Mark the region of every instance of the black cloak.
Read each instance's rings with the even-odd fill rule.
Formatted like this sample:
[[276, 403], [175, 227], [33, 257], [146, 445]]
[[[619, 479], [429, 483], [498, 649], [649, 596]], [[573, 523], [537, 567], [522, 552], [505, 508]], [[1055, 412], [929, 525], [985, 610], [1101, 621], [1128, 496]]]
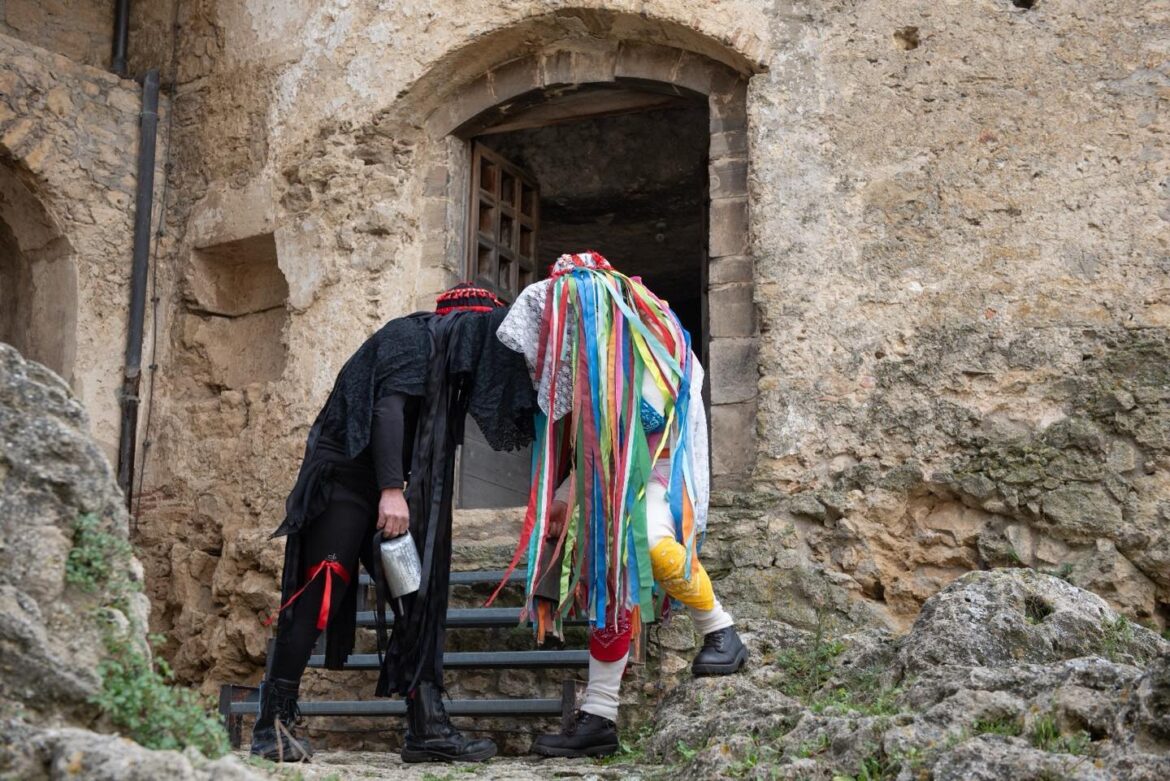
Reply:
[[[536, 396], [522, 355], [506, 348], [494, 334], [508, 311], [502, 307], [491, 312], [459, 312], [441, 316], [426, 311], [390, 321], [366, 341], [343, 366], [328, 399], [309, 432], [304, 458], [294, 487], [286, 502], [286, 518], [273, 536], [287, 535], [282, 591], [282, 604], [303, 585], [305, 574], [300, 534], [328, 505], [334, 476], [347, 469], [369, 444], [375, 402], [393, 392], [422, 399], [416, 430], [407, 496], [411, 516], [410, 529], [423, 563], [423, 584], [404, 615], [396, 620], [377, 689], [378, 695], [407, 694], [427, 668], [434, 674], [433, 681], [441, 685], [443, 634], [448, 594], [455, 453], [462, 440], [465, 415], [471, 414], [491, 447], [497, 450], [515, 450], [532, 442]], [[339, 670], [354, 647], [357, 578], [345, 591], [341, 608], [326, 629], [325, 667]], [[343, 444], [347, 460], [316, 446], [322, 437]], [[364, 547], [361, 560], [368, 572], [376, 572], [373, 544]], [[295, 603], [280, 615], [281, 628], [298, 607]]]

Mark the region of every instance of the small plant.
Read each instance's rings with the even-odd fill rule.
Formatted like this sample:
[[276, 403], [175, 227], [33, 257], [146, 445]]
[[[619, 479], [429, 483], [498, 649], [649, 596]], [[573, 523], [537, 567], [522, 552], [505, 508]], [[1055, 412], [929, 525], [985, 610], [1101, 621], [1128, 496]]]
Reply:
[[128, 574], [132, 555], [132, 548], [127, 540], [109, 532], [104, 528], [100, 517], [92, 512], [78, 516], [73, 525], [73, 546], [66, 559], [66, 581], [86, 592], [137, 590], [139, 585], [130, 581]]
[[126, 735], [147, 748], [180, 750], [192, 745], [210, 758], [221, 756], [229, 750], [226, 732], [211, 712], [210, 705], [197, 692], [170, 685], [173, 674], [168, 664], [161, 658], [152, 658], [136, 645], [112, 634], [107, 639], [108, 657], [99, 664], [99, 673], [102, 679], [102, 689], [93, 700]]
[[[94, 615], [106, 621], [103, 636], [106, 656], [97, 666], [103, 688], [91, 699], [122, 733], [147, 748], [181, 750], [190, 746], [213, 758], [225, 754], [229, 748], [226, 732], [208, 703], [195, 691], [172, 685], [173, 673], [164, 659], [152, 656], [144, 645], [132, 639], [145, 630], [137, 624], [129, 607], [130, 596], [141, 589], [141, 584], [132, 578], [133, 551], [128, 541], [108, 530], [97, 514], [84, 514], [75, 519], [73, 545], [65, 561], [66, 581], [82, 591], [100, 596], [100, 606], [94, 607]], [[120, 612], [130, 620], [128, 626], [112, 619], [110, 611]]]
[[848, 676], [848, 686], [838, 687], [827, 693], [814, 696], [809, 703], [810, 709], [819, 714], [829, 707], [835, 707], [869, 716], [884, 716], [893, 715], [901, 711], [896, 701], [901, 692], [899, 687], [882, 686], [877, 671], [868, 670]]
[[653, 729], [651, 724], [644, 724], [631, 740], [619, 739], [619, 750], [610, 756], [595, 760], [595, 764], [602, 765], [630, 763], [635, 763], [640, 761], [645, 757], [646, 743], [651, 734]]
[[1039, 624], [1052, 614], [1053, 610], [1051, 606], [1041, 598], [1030, 595], [1025, 597], [1024, 604], [1025, 617], [1030, 624]]
[[1102, 634], [1101, 649], [1106, 658], [1114, 662], [1119, 661], [1126, 648], [1132, 644], [1135, 636], [1133, 626], [1125, 616], [1119, 616], [1113, 621], [1107, 621], [1102, 624]]
[[1046, 714], [1037, 718], [1033, 723], [1030, 735], [1030, 740], [1035, 747], [1046, 751], [1051, 751], [1061, 736], [1059, 726], [1054, 716], [1050, 714]]
[[833, 776], [833, 781], [888, 781], [894, 778], [898, 770], [896, 763], [892, 763], [878, 751], [864, 758], [855, 774], [850, 776], [840, 775]]
[[786, 649], [776, 654], [774, 661], [788, 673], [778, 686], [785, 694], [806, 701], [822, 684], [829, 676], [833, 668], [833, 660], [845, 651], [845, 644], [839, 640], [826, 640], [823, 614], [818, 610], [816, 630], [811, 644], [807, 647]]
[[1063, 735], [1056, 718], [1053, 714], [1045, 714], [1038, 717], [1033, 723], [1030, 735], [1030, 739], [1033, 746], [1041, 750], [1053, 753], [1063, 753], [1077, 755], [1084, 754], [1090, 746], [1091, 738], [1085, 731], [1079, 731], [1071, 735]]
[[744, 759], [733, 762], [728, 769], [729, 774], [734, 778], [744, 777], [750, 773], [750, 771], [758, 765], [761, 759], [761, 750], [759, 745], [754, 738], [752, 744], [746, 753]]
[[999, 717], [978, 719], [971, 727], [973, 734], [989, 734], [1014, 737], [1023, 734], [1023, 724], [1019, 718], [1004, 715]]
[[690, 747], [680, 739], [677, 742], [675, 747], [678, 752], [685, 762], [690, 762], [698, 753], [698, 749]]
[[802, 742], [795, 750], [795, 756], [802, 758], [809, 758], [823, 753], [828, 750], [831, 743], [830, 739], [827, 734], [821, 734], [817, 740]]

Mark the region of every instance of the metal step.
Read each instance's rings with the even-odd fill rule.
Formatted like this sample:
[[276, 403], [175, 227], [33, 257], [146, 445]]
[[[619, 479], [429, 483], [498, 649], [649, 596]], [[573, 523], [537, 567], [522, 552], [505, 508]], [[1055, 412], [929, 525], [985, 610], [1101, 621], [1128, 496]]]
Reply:
[[[448, 669], [498, 669], [503, 668], [522, 669], [587, 668], [589, 660], [589, 650], [571, 650], [492, 651], [488, 652], [448, 652], [444, 654], [444, 667]], [[352, 670], [375, 670], [379, 667], [377, 654], [350, 654], [343, 669]], [[309, 667], [322, 667], [324, 663], [324, 654], [315, 654], [310, 658]]]
[[[448, 714], [454, 716], [562, 716], [563, 707], [562, 699], [542, 698], [538, 699], [489, 699], [471, 700], [465, 699], [447, 700], [443, 703]], [[379, 699], [354, 701], [301, 701], [298, 705], [303, 716], [400, 716], [406, 714], [406, 702], [401, 699]], [[230, 702], [228, 713], [232, 716], [258, 715], [259, 709], [258, 699]]]
[[[450, 576], [450, 586], [462, 585], [497, 584], [505, 577], [506, 570], [484, 570], [482, 571], [451, 571]], [[509, 585], [517, 584], [522, 586], [527, 580], [527, 571], [523, 569], [517, 569], [509, 579]], [[363, 569], [359, 576], [359, 584], [368, 586], [373, 584], [371, 576]]]
[[[520, 626], [521, 608], [517, 607], [491, 608], [452, 608], [447, 611], [446, 629], [495, 628], [511, 628]], [[357, 627], [375, 627], [374, 611], [360, 611], [356, 613]], [[563, 625], [583, 625], [585, 621], [577, 619], [566, 619]], [[393, 613], [387, 609], [386, 617], [388, 626], [393, 623]]]

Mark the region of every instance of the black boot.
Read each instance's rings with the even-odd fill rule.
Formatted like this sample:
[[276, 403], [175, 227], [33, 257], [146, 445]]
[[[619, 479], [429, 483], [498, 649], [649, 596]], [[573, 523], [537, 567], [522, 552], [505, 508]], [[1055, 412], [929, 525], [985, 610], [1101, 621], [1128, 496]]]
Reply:
[[748, 650], [740, 638], [734, 626], [731, 626], [705, 634], [703, 645], [693, 661], [692, 668], [694, 676], [704, 676], [727, 675], [738, 672], [748, 660]]
[[295, 737], [295, 728], [300, 718], [300, 712], [297, 702], [300, 682], [280, 679], [266, 679], [260, 683], [260, 714], [253, 729], [250, 751], [252, 755], [279, 762], [306, 762], [314, 753], [307, 739]]
[[573, 723], [559, 733], [538, 736], [532, 745], [532, 751], [537, 754], [553, 757], [599, 757], [608, 756], [615, 753], [619, 747], [618, 735], [615, 723], [609, 719], [579, 710]]
[[452, 762], [456, 761], [479, 762], [489, 759], [498, 752], [494, 742], [488, 739], [469, 739], [452, 726], [443, 704], [441, 690], [432, 683], [421, 682], [411, 698], [407, 702], [408, 727], [401, 756], [404, 762], [420, 762], [433, 761]]

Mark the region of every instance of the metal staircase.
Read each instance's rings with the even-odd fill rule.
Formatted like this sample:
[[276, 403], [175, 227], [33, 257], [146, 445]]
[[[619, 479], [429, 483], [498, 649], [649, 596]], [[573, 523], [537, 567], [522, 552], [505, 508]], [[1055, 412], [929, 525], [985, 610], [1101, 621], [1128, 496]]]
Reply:
[[[583, 648], [552, 650], [503, 650], [448, 652], [443, 655], [446, 670], [551, 669], [575, 670], [588, 667], [588, 651]], [[451, 716], [490, 717], [561, 717], [567, 724], [575, 705], [576, 688], [573, 677], [562, 680], [560, 698], [503, 698], [453, 699], [444, 703]], [[380, 698], [371, 700], [302, 700], [299, 704], [303, 716], [400, 716], [406, 713], [405, 700]], [[244, 717], [255, 717], [259, 711], [258, 687], [224, 684], [220, 689], [219, 710], [225, 722], [233, 748], [241, 745]], [[509, 629], [519, 626], [520, 607], [464, 608], [448, 609], [447, 630]], [[451, 572], [451, 586], [482, 586], [496, 584], [505, 576], [502, 570]], [[357, 613], [357, 627], [374, 627], [374, 614], [371, 608], [370, 591], [373, 583], [364, 571], [360, 574]], [[355, 652], [348, 657], [343, 669], [377, 671], [377, 654]], [[310, 658], [309, 667], [323, 667], [324, 656], [318, 652]], [[522, 585], [527, 573], [517, 570], [510, 581]], [[386, 620], [392, 624], [393, 616], [388, 610]]]

